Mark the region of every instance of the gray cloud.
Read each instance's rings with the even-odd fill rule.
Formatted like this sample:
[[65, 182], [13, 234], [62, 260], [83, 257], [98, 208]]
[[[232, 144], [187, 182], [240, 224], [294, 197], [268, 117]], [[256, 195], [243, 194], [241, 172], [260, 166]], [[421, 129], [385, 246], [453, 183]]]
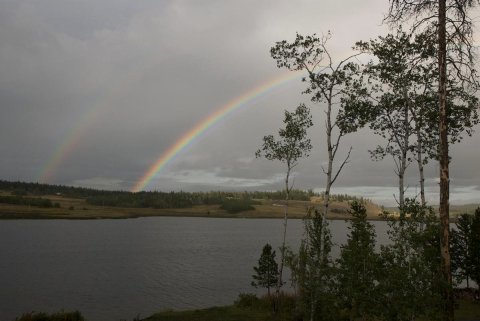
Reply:
[[[64, 141], [75, 143], [65, 145], [68, 152], [55, 168], [50, 183], [128, 190], [162, 154], [171, 145], [200, 121], [235, 98], [282, 73], [270, 57], [269, 50], [275, 41], [294, 38], [295, 33], [333, 32], [331, 47], [335, 57], [345, 57], [354, 41], [375, 37], [387, 29], [380, 24], [387, 4], [382, 0], [354, 1], [230, 1], [139, 1], [117, 0], [96, 1], [28, 0], [7, 0], [0, 3], [0, 101], [2, 115], [0, 122], [0, 179], [34, 181]], [[316, 127], [310, 131], [315, 148], [310, 158], [301, 161], [295, 176], [295, 187], [320, 189], [324, 183], [321, 167], [325, 154], [321, 106], [310, 104], [308, 97], [300, 95], [303, 87], [299, 80], [293, 80], [249, 103], [213, 126], [180, 153], [158, 174], [148, 187], [161, 190], [242, 189], [278, 189], [282, 187], [279, 179], [284, 171], [282, 164], [254, 158], [254, 151], [260, 147], [262, 136], [276, 132], [281, 125], [283, 109], [292, 109], [303, 101], [312, 107]], [[352, 161], [337, 182], [338, 191], [347, 190], [360, 195], [366, 186], [394, 187], [396, 183], [391, 160], [373, 163], [366, 152], [380, 141], [367, 131], [362, 131], [345, 139], [345, 147], [353, 146]], [[452, 180], [454, 187], [471, 189], [480, 175], [478, 138], [472, 137], [460, 146], [453, 147]], [[429, 186], [435, 186], [436, 167], [433, 163], [426, 172], [432, 180]], [[413, 187], [417, 184], [413, 164], [407, 182]]]

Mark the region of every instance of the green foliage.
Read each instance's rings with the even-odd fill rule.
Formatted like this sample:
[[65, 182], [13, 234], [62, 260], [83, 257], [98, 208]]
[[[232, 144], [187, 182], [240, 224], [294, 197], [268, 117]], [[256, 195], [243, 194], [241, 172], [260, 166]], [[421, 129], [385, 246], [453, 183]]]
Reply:
[[374, 226], [366, 220], [366, 208], [359, 202], [352, 202], [350, 211], [351, 217], [347, 242], [341, 246], [340, 257], [333, 263], [330, 253], [332, 245], [330, 233], [326, 222], [318, 212], [311, 209], [305, 222], [306, 238], [302, 242], [298, 253], [286, 252], [286, 264], [290, 267], [294, 288], [300, 299], [296, 314], [312, 320], [379, 320], [394, 321], [418, 319], [437, 320], [442, 317], [442, 307], [441, 293], [445, 286], [440, 277], [440, 254], [439, 250], [440, 228], [432, 208], [421, 206], [415, 201], [407, 198], [401, 210], [400, 218], [389, 220], [388, 225], [389, 244], [381, 246], [379, 250], [376, 246], [376, 238]]
[[272, 249], [271, 245], [267, 243], [262, 249], [262, 253], [258, 261], [258, 265], [253, 268], [256, 274], [252, 275], [253, 280], [250, 284], [255, 287], [260, 287], [267, 288], [268, 294], [270, 296], [270, 288], [276, 285], [278, 281], [279, 272], [278, 271], [278, 265], [275, 260], [276, 253]]
[[[364, 205], [370, 202], [370, 203], [373, 202], [369, 199], [362, 197], [358, 197], [353, 195], [345, 194], [330, 194], [329, 199], [330, 197], [330, 201], [334, 201], [343, 202], [347, 201], [348, 202], [350, 201], [357, 202]], [[323, 198], [325, 198], [325, 192], [321, 192], [319, 196]]]
[[262, 148], [256, 152], [256, 156], [259, 157], [263, 156], [269, 160], [278, 160], [287, 164], [289, 170], [297, 164], [298, 159], [308, 156], [309, 152], [312, 147], [310, 140], [307, 137], [307, 129], [311, 127], [313, 124], [309, 109], [304, 104], [300, 104], [295, 110], [294, 112], [284, 111], [284, 120], [285, 128], [278, 129], [279, 139], [277, 139], [272, 135], [264, 136]]
[[[344, 117], [348, 120], [360, 116], [375, 133], [386, 139], [386, 145], [376, 147], [371, 153], [373, 159], [383, 159], [387, 154], [397, 158], [404, 150], [413, 151], [418, 147], [414, 144], [421, 144], [422, 151], [430, 158], [437, 159], [439, 139], [438, 134], [430, 129], [437, 127], [439, 122], [437, 61], [435, 43], [428, 32], [415, 34], [406, 33], [400, 27], [395, 34], [389, 34], [367, 42], [356, 42], [356, 48], [374, 55], [376, 59], [371, 61], [364, 66], [363, 75], [345, 100], [346, 105]], [[451, 73], [447, 79], [448, 129], [450, 143], [460, 142], [465, 134], [471, 136], [475, 125], [479, 123], [478, 108], [478, 98], [474, 95], [475, 89], [464, 85], [464, 83], [455, 78], [456, 73]], [[413, 145], [403, 138], [414, 135], [420, 135]]]
[[[301, 81], [308, 82], [308, 86], [304, 93], [311, 95], [311, 100], [314, 102], [327, 104], [327, 121], [331, 125], [326, 127], [327, 135], [336, 127], [339, 130], [338, 137], [339, 140], [346, 134], [354, 132], [359, 128], [363, 127], [362, 118], [354, 117], [345, 122], [343, 116], [344, 99], [348, 92], [346, 89], [355, 84], [355, 80], [359, 72], [359, 65], [350, 61], [356, 54], [337, 63], [333, 63], [331, 55], [328, 52], [326, 45], [331, 36], [329, 31], [327, 35], [319, 38], [316, 34], [304, 36], [297, 33], [294, 41], [290, 43], [284, 40], [275, 43], [275, 46], [270, 49], [271, 55], [277, 62], [277, 67], [292, 70], [304, 70], [308, 72], [308, 77], [304, 77]], [[333, 105], [337, 105], [339, 113], [335, 116], [336, 120], [331, 123], [331, 114]]]
[[295, 273], [301, 298], [301, 305], [303, 314], [317, 320], [335, 320], [336, 305], [333, 262], [330, 254], [332, 246], [331, 234], [327, 222], [320, 213], [312, 208], [309, 208], [304, 222], [305, 226], [306, 237], [302, 241], [296, 263], [292, 270]]
[[[281, 200], [286, 200], [286, 193], [285, 189], [280, 191], [264, 192], [265, 191], [244, 192], [253, 199], [258, 199]], [[289, 189], [289, 199], [292, 200], [306, 201], [310, 201], [311, 197], [320, 196], [320, 194], [316, 193], [311, 190], [305, 191], [297, 189]]]
[[52, 202], [50, 199], [40, 198], [27, 197], [19, 196], [0, 196], [0, 203], [10, 204], [17, 205], [22, 205], [33, 206], [43, 208], [49, 208], [56, 207]]
[[477, 208], [474, 215], [462, 214], [457, 221], [457, 229], [452, 231], [452, 270], [457, 282], [467, 281], [467, 286], [470, 278], [479, 285], [480, 283], [480, 208]]
[[22, 196], [28, 195], [28, 194], [37, 196], [46, 195], [50, 195], [59, 194], [70, 197], [77, 198], [83, 198], [88, 196], [93, 193], [102, 192], [93, 189], [74, 187], [66, 186], [35, 183], [19, 182], [20, 181], [12, 182], [0, 180], [0, 190], [13, 192], [13, 195]]
[[382, 263], [382, 267], [378, 275], [379, 306], [381, 315], [385, 320], [411, 320], [422, 315], [431, 320], [437, 320], [441, 317], [442, 308], [441, 291], [447, 285], [442, 282], [440, 271], [440, 254], [439, 250], [440, 230], [438, 221], [434, 215], [432, 208], [421, 206], [415, 201], [407, 198], [401, 210], [400, 218], [389, 221], [390, 228], [388, 232], [391, 244], [382, 246], [380, 255]]
[[375, 239], [376, 235], [374, 226], [366, 220], [366, 209], [361, 203], [354, 201], [349, 212], [353, 217], [350, 221], [349, 233], [347, 243], [341, 247], [341, 251], [340, 258], [337, 260], [338, 298], [340, 305], [349, 311], [350, 319], [361, 317], [364, 320], [375, 314], [375, 304], [377, 300], [377, 275], [380, 263], [378, 254], [375, 253]]
[[452, 273], [455, 279], [458, 284], [465, 280], [468, 288], [469, 284], [469, 279], [471, 279], [471, 251], [472, 231], [473, 215], [463, 214], [458, 217], [456, 225], [457, 229], [451, 229], [451, 247], [452, 269]]
[[234, 304], [239, 307], [244, 308], [254, 308], [259, 306], [260, 300], [255, 294], [249, 293], [240, 293], [237, 300], [235, 300]]
[[15, 321], [86, 321], [78, 310], [73, 312], [59, 312], [51, 314], [44, 313], [40, 312], [35, 312], [23, 314], [21, 317], [15, 319]]
[[252, 210], [256, 209], [251, 205], [255, 204], [259, 204], [260, 203], [247, 199], [225, 199], [222, 203], [221, 207], [220, 208], [225, 210], [229, 212], [230, 213], [235, 213]]
[[[235, 306], [239, 308], [253, 310], [262, 310], [271, 311], [274, 304], [280, 308], [275, 311], [275, 315], [278, 319], [292, 315], [295, 308], [295, 297], [282, 292], [277, 296], [265, 296], [258, 298], [255, 294], [247, 293], [240, 293], [238, 299], [234, 303]], [[287, 319], [291, 320], [290, 318]]]
[[469, 251], [470, 249], [468, 265], [470, 265], [471, 275], [472, 280], [476, 282], [478, 287], [480, 288], [480, 207], [475, 212], [472, 222], [471, 229], [469, 244]]

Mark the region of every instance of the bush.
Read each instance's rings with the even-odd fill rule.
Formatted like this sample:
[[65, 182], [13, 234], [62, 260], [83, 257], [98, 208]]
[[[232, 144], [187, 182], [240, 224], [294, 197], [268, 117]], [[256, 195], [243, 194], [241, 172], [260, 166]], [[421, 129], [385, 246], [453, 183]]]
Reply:
[[50, 315], [46, 313], [38, 312], [24, 313], [20, 318], [16, 318], [15, 321], [85, 321], [85, 320], [79, 311], [67, 312], [58, 312]]
[[258, 306], [260, 301], [260, 300], [255, 294], [249, 293], [240, 293], [237, 300], [234, 301], [234, 303], [237, 307], [246, 308], [253, 308]]
[[229, 212], [230, 213], [236, 213], [244, 211], [252, 210], [256, 209], [252, 206], [252, 201], [248, 199], [225, 199], [222, 203], [221, 207], [220, 208], [225, 210]]

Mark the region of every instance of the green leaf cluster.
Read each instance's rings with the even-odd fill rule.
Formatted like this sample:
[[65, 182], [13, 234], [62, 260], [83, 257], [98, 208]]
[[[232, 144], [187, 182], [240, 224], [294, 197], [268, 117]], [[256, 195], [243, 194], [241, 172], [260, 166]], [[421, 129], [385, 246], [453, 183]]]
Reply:
[[279, 129], [278, 134], [279, 138], [276, 138], [272, 135], [264, 136], [262, 148], [256, 151], [256, 157], [264, 157], [269, 160], [277, 160], [287, 164], [288, 168], [290, 169], [297, 165], [298, 160], [303, 157], [307, 157], [312, 147], [310, 139], [307, 136], [307, 131], [313, 124], [309, 109], [303, 104], [301, 104], [292, 112], [285, 110], [284, 115], [284, 121], [285, 127]]

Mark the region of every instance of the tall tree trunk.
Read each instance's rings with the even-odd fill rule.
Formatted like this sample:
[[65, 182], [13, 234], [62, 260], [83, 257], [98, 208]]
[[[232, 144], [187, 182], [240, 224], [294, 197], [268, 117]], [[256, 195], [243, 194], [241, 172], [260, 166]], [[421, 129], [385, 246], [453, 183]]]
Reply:
[[[330, 192], [332, 183], [333, 161], [334, 157], [332, 139], [332, 132], [333, 128], [331, 119], [333, 87], [330, 87], [329, 94], [329, 98], [327, 103], [326, 120], [327, 147], [328, 155], [328, 162], [326, 174], [327, 178], [323, 203], [322, 226], [320, 236], [321, 241], [320, 254], [320, 265], [318, 269], [318, 276], [319, 280], [321, 280], [321, 267], [324, 263], [323, 261], [325, 250], [325, 246], [324, 241], [325, 235], [326, 217], [328, 212], [330, 199]], [[312, 303], [311, 312], [311, 318], [313, 321], [314, 315], [314, 311], [315, 307]], [[323, 286], [321, 281], [320, 281], [318, 286]]]
[[449, 245], [449, 168], [448, 139], [448, 127], [446, 96], [447, 96], [446, 87], [446, 74], [447, 70], [446, 51], [446, 0], [439, 0], [438, 23], [438, 42], [439, 46], [438, 50], [439, 78], [439, 110], [440, 114], [439, 127], [439, 139], [440, 183], [440, 201], [439, 210], [442, 233], [440, 242], [441, 258], [441, 267], [443, 279], [446, 285], [443, 293], [445, 312], [445, 320], [450, 321], [454, 321], [454, 311], [450, 256]]
[[289, 185], [289, 179], [291, 168], [289, 164], [288, 165], [287, 174], [285, 180], [285, 189], [286, 197], [285, 195], [284, 216], [284, 225], [282, 242], [280, 263], [279, 272], [279, 276], [277, 285], [276, 290], [277, 297], [279, 296], [280, 288], [282, 287], [283, 283], [283, 277], [282, 279], [285, 259], [285, 249], [287, 229], [288, 214], [289, 198], [289, 194], [290, 190]]
[[[410, 134], [409, 125], [410, 127], [409, 118], [409, 114], [408, 103], [404, 108], [404, 113], [403, 126], [405, 131], [400, 144], [399, 145], [401, 152], [400, 158], [399, 162], [400, 162], [398, 170], [399, 184], [399, 205], [402, 212], [405, 204], [405, 194], [404, 179], [407, 166], [407, 155], [409, 147], [409, 138]], [[406, 92], [405, 94], [406, 99], [408, 99]]]
[[416, 160], [417, 159], [418, 168], [419, 172], [420, 194], [421, 204], [422, 206], [426, 206], [425, 192], [425, 179], [424, 174], [423, 153], [423, 142], [421, 136], [421, 130], [420, 132], [421, 125], [417, 125], [416, 129], [417, 141], [417, 146], [416, 150], [417, 154]]
[[332, 104], [331, 97], [333, 92], [331, 87], [330, 93], [330, 97], [327, 103], [326, 120], [327, 149], [328, 155], [328, 162], [326, 174], [327, 176], [327, 180], [325, 189], [325, 193], [323, 203], [323, 219], [325, 220], [328, 213], [330, 197], [330, 192], [332, 183], [333, 161], [334, 157], [333, 153], [332, 134], [332, 127], [331, 114]]
[[400, 166], [398, 175], [399, 181], [399, 207], [402, 212], [405, 203], [405, 199], [404, 192], [405, 192], [404, 185], [404, 179], [406, 164], [406, 156], [403, 155], [403, 151], [402, 150], [402, 155], [400, 161]]

